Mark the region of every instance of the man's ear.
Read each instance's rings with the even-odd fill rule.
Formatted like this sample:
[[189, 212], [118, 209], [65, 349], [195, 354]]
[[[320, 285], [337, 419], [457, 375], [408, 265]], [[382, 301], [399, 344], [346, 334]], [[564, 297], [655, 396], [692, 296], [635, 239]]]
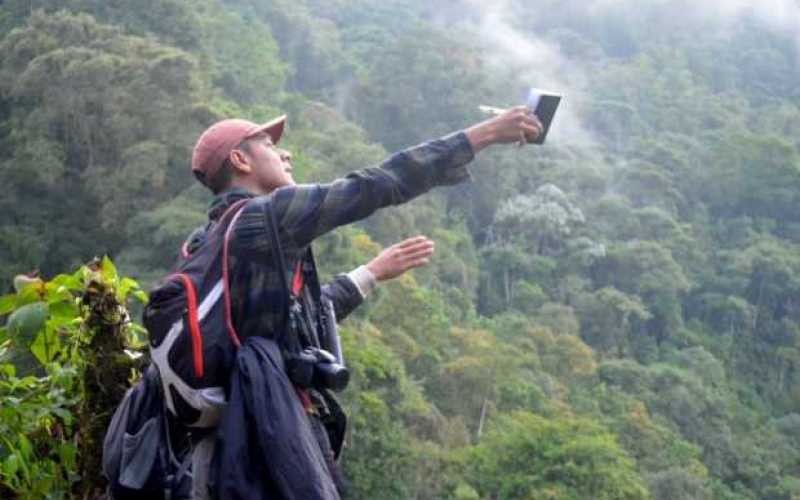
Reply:
[[235, 173], [244, 174], [249, 174], [252, 170], [249, 157], [242, 151], [238, 149], [235, 149], [230, 152], [229, 157], [230, 163]]

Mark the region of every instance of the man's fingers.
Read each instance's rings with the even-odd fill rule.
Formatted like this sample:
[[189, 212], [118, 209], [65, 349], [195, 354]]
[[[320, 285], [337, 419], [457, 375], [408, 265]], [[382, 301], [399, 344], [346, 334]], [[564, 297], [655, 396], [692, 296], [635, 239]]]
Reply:
[[523, 124], [521, 127], [525, 136], [527, 142], [534, 140], [542, 133], [542, 129], [533, 125]]
[[530, 108], [526, 105], [518, 105], [511, 108], [510, 108], [509, 112], [518, 114], [520, 113], [527, 114], [530, 110]]
[[416, 250], [417, 251], [405, 253], [402, 257], [402, 261], [408, 262], [416, 260], [420, 258], [426, 258], [431, 256], [434, 252], [434, 247], [427, 247], [429, 248], [424, 248]]
[[428, 238], [422, 235], [409, 238], [395, 245], [398, 248], [402, 249], [416, 244], [422, 242], [427, 241], [431, 241]]
[[435, 251], [435, 246], [433, 242], [424, 242], [419, 244], [402, 249], [399, 256], [406, 259], [414, 258], [416, 256], [420, 254], [431, 254]]
[[536, 133], [540, 133], [542, 129], [540, 126], [533, 125], [527, 124], [522, 124], [520, 127], [526, 134], [535, 132]]
[[409, 262], [407, 269], [409, 269], [423, 266], [428, 264], [430, 259], [426, 258], [419, 258]]
[[531, 113], [527, 113], [523, 118], [523, 123], [525, 123], [531, 125], [537, 126], [542, 129], [542, 124], [538, 117], [535, 114]]
[[420, 239], [414, 239], [405, 241], [402, 246], [398, 246], [397, 249], [400, 253], [406, 253], [411, 251], [415, 251], [416, 249], [430, 247], [436, 245], [433, 241], [423, 237]]

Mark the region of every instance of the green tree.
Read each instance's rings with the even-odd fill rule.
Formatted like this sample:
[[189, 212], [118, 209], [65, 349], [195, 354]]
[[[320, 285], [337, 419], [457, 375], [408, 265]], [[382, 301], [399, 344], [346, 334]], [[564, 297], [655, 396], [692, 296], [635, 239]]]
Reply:
[[625, 356], [633, 335], [641, 332], [644, 324], [653, 316], [636, 296], [629, 296], [611, 287], [606, 287], [590, 294], [584, 294], [580, 299], [578, 309], [583, 320], [581, 331], [582, 337], [599, 352], [607, 354], [613, 354], [619, 357]]
[[[172, 196], [183, 183], [187, 153], [193, 133], [198, 127], [193, 109], [194, 59], [186, 53], [160, 44], [151, 39], [124, 35], [119, 29], [99, 23], [89, 16], [62, 12], [50, 15], [38, 11], [32, 15], [28, 24], [9, 33], [0, 44], [0, 95], [13, 106], [4, 126], [0, 140], [10, 155], [3, 160], [0, 178], [14, 195], [2, 198], [1, 232], [11, 239], [18, 233], [31, 244], [27, 256], [13, 250], [3, 252], [6, 272], [40, 268], [47, 272], [87, 259], [87, 241], [96, 242], [91, 252], [117, 253], [125, 243], [126, 221], [138, 212]], [[18, 210], [26, 214], [23, 220], [14, 215]]]
[[553, 419], [548, 419], [529, 413], [515, 412], [498, 420], [470, 458], [471, 483], [482, 495], [498, 498], [553, 498], [576, 499], [582, 498], [617, 499], [650, 498], [642, 478], [636, 473], [633, 462], [628, 458], [608, 431], [588, 420], [563, 416]]

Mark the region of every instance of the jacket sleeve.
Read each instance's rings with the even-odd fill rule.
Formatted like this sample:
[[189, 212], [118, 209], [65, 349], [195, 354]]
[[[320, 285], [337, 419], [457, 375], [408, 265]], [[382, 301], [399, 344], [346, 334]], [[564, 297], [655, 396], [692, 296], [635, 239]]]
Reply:
[[341, 274], [335, 277], [331, 282], [322, 287], [322, 296], [333, 304], [336, 319], [339, 323], [344, 319], [357, 307], [363, 303], [364, 298], [353, 281], [347, 275]]
[[335, 228], [365, 218], [380, 208], [407, 202], [434, 187], [459, 183], [471, 177], [466, 166], [475, 156], [466, 134], [459, 132], [440, 139], [428, 142], [392, 155], [379, 166], [359, 170], [328, 184], [311, 184], [281, 187], [270, 195], [254, 198], [243, 211], [236, 229], [236, 239], [246, 252], [270, 248], [262, 204], [272, 200], [282, 246], [287, 255], [295, 254], [318, 237]]

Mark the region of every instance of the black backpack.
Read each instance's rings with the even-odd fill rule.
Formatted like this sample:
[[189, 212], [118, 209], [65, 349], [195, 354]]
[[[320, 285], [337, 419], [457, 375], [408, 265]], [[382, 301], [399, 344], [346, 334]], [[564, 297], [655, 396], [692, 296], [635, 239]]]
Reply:
[[216, 223], [212, 224], [205, 233], [203, 243], [189, 253], [184, 244], [183, 255], [173, 273], [151, 292], [150, 300], [144, 311], [143, 322], [149, 334], [151, 360], [159, 372], [166, 408], [183, 424], [191, 428], [213, 428], [218, 422], [221, 409], [225, 402], [225, 387], [240, 341], [232, 325], [230, 302], [230, 285], [228, 277], [228, 246], [233, 227], [248, 199], [232, 204]]
[[104, 440], [102, 465], [104, 474], [108, 479], [110, 497], [118, 500], [148, 498], [152, 500], [190, 498], [191, 478], [188, 474], [189, 453], [184, 450], [177, 455], [171, 444], [169, 420], [165, 411], [158, 373], [151, 364], [145, 371], [141, 380], [128, 390], [113, 416]]
[[227, 245], [230, 231], [247, 199], [233, 204], [203, 235], [204, 241], [190, 252], [185, 243], [182, 249], [182, 256], [173, 273], [152, 291], [142, 319], [150, 338], [151, 362], [139, 382], [129, 390], [113, 415], [103, 443], [103, 471], [109, 482], [109, 492], [114, 499], [137, 498], [189, 498], [191, 494], [191, 446], [186, 439], [191, 428], [197, 435], [215, 428], [225, 398], [224, 387], [227, 383], [227, 375], [238, 345], [238, 338], [230, 335], [228, 328], [230, 313], [226, 305], [229, 288], [227, 282]]
[[247, 200], [241, 200], [229, 207], [219, 220], [202, 232], [203, 242], [190, 249], [185, 243], [181, 250], [182, 256], [172, 273], [152, 291], [143, 315], [143, 322], [149, 333], [151, 361], [139, 382], [128, 391], [114, 413], [103, 443], [103, 473], [109, 479], [109, 495], [116, 500], [130, 498], [173, 499], [190, 498], [192, 485], [192, 439], [209, 434], [216, 426], [225, 398], [224, 390], [239, 342], [230, 320], [227, 254], [231, 230]]

